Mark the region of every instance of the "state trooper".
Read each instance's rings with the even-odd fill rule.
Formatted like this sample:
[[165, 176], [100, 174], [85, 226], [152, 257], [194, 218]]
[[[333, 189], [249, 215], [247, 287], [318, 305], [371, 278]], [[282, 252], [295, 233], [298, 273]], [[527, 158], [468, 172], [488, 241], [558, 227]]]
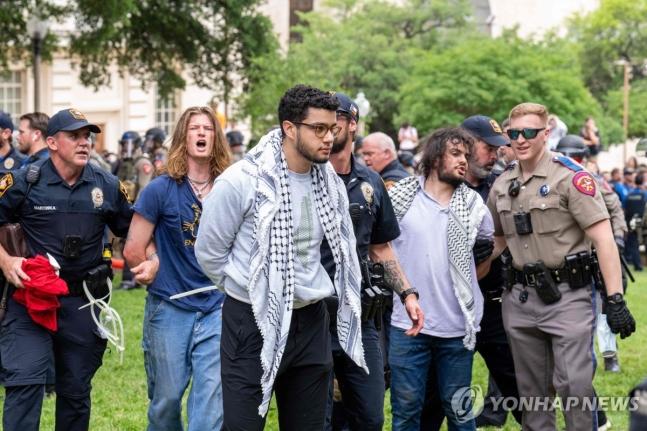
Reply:
[[[357, 252], [362, 266], [366, 265], [369, 259], [384, 266], [384, 278], [392, 285], [394, 292], [406, 302], [407, 311], [414, 324], [411, 335], [416, 335], [422, 327], [423, 319], [417, 298], [401, 270], [389, 243], [400, 235], [400, 229], [384, 184], [378, 173], [356, 163], [352, 154], [354, 136], [359, 118], [359, 108], [347, 94], [333, 93], [340, 103], [337, 113], [337, 125], [342, 129], [335, 138], [331, 151], [330, 161], [338, 175], [346, 185], [357, 243]], [[362, 341], [369, 374], [353, 363], [343, 350], [338, 340], [336, 322], [338, 298], [327, 301], [330, 317], [330, 329], [334, 366], [334, 374], [338, 381], [347, 418], [347, 425], [351, 430], [382, 431], [384, 420], [384, 394], [383, 363], [380, 342], [374, 319], [365, 320], [362, 324]], [[332, 252], [325, 240], [321, 248], [321, 261], [331, 278], [334, 278], [335, 266]], [[326, 430], [332, 430], [332, 384], [328, 402]], [[363, 291], [370, 281], [365, 278], [369, 275], [363, 270]]]
[[[599, 270], [606, 283], [607, 320], [611, 330], [625, 338], [635, 331], [635, 322], [623, 298], [620, 264], [607, 211], [595, 180], [589, 173], [570, 159], [546, 150], [548, 111], [542, 104], [522, 103], [510, 111], [510, 128], [507, 132], [517, 161], [511, 164], [493, 185], [487, 204], [494, 218], [495, 230], [495, 256], [508, 245], [512, 259], [503, 259], [503, 276], [506, 289], [502, 296], [503, 321], [512, 349], [520, 396], [537, 402], [532, 408], [523, 410], [523, 428], [531, 431], [557, 428], [555, 411], [537, 404], [543, 399], [552, 403], [556, 394], [581, 406], [595, 398], [592, 382], [595, 369], [595, 356], [593, 338], [596, 320], [596, 295], [591, 282]], [[586, 408], [563, 409], [567, 431], [597, 429], [597, 415]], [[591, 244], [598, 250], [598, 261], [591, 259]]]
[[26, 157], [14, 148], [12, 144], [12, 134], [14, 130], [14, 125], [10, 116], [4, 112], [0, 110], [0, 172], [5, 172], [19, 169]]
[[149, 159], [153, 161], [154, 167], [156, 171], [166, 164], [168, 157], [168, 149], [164, 147], [164, 143], [166, 140], [166, 134], [163, 129], [156, 127], [148, 130], [145, 135], [143, 149], [144, 152], [148, 153]]
[[[91, 380], [101, 364], [107, 341], [102, 337], [95, 321], [99, 313], [89, 306], [83, 286], [85, 281], [92, 296], [99, 298], [108, 294], [107, 279], [111, 272], [103, 257], [103, 235], [106, 225], [117, 236], [126, 237], [133, 213], [125, 189], [115, 176], [89, 164], [90, 132], [101, 133], [98, 126], [89, 123], [83, 113], [75, 109], [65, 109], [54, 115], [48, 122], [47, 136], [50, 158], [21, 170], [8, 173], [0, 179], [0, 224], [18, 222], [23, 230], [30, 257], [52, 255], [61, 267], [60, 276], [67, 284], [69, 296], [58, 296], [57, 331], [52, 331], [36, 323], [24, 305], [9, 297], [0, 340], [3, 365], [7, 372], [3, 419], [3, 430], [8, 431], [34, 431], [39, 430], [48, 358], [53, 349], [56, 359], [56, 430], [89, 430]], [[29, 278], [22, 269], [24, 258], [11, 256], [0, 245], [0, 267], [10, 284], [10, 297], [15, 289], [21, 289]]]

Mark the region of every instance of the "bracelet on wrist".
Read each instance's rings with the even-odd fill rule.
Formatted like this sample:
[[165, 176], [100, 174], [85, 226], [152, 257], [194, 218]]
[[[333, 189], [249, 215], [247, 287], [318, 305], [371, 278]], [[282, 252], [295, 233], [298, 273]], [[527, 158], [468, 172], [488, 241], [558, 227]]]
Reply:
[[158, 257], [158, 253], [154, 252], [156, 253], [151, 254], [148, 258], [147, 260], [150, 261], [157, 257]]

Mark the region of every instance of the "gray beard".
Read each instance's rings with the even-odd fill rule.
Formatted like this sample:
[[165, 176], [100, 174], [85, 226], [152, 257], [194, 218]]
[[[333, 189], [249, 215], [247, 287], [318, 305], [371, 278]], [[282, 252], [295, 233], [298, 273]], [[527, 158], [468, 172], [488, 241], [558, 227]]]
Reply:
[[469, 166], [469, 170], [470, 174], [476, 178], [480, 179], [484, 179], [488, 177], [490, 175], [491, 171], [489, 171], [483, 167], [479, 166]]

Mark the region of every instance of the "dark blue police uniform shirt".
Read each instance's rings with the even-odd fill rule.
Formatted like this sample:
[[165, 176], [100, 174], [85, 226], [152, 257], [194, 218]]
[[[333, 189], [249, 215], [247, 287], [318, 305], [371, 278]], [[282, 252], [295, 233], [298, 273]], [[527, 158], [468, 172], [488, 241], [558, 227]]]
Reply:
[[[361, 258], [367, 261], [369, 244], [383, 244], [398, 238], [400, 234], [399, 224], [395, 216], [390, 198], [382, 179], [377, 173], [357, 163], [351, 157], [351, 171], [347, 178], [346, 188], [348, 193], [349, 203], [359, 203], [361, 211], [359, 223], [355, 229], [355, 234], [358, 248], [361, 254]], [[321, 262], [331, 278], [334, 278], [335, 266], [332, 252], [325, 238], [321, 246]], [[339, 175], [343, 180], [345, 175]]]
[[641, 189], [637, 188], [632, 188], [630, 192], [626, 196], [624, 205], [626, 222], [629, 224], [634, 215], [638, 215], [641, 220], [643, 218], [645, 205], [647, 204], [647, 192]]
[[[27, 184], [25, 180], [27, 169], [10, 172], [0, 178], [0, 224], [18, 221], [23, 229], [31, 256], [51, 254], [61, 266], [60, 276], [69, 283], [83, 279], [87, 271], [102, 263], [103, 237], [106, 224], [116, 236], [126, 237], [132, 217], [133, 211], [117, 178], [101, 169], [87, 163], [75, 185], [70, 186], [61, 178], [50, 158], [35, 162], [41, 167], [39, 180], [31, 189], [25, 201], [20, 214], [17, 218], [15, 213], [27, 190]], [[63, 253], [63, 243], [67, 235], [79, 235], [82, 242], [79, 258], [66, 258]]]
[[[153, 283], [148, 287], [148, 291], [168, 301], [170, 296], [203, 287], [214, 285], [199, 265], [195, 256], [194, 246], [198, 232], [202, 210], [202, 203], [195, 195], [187, 180], [180, 184], [166, 173], [150, 182], [143, 190], [135, 205], [134, 210], [155, 226], [154, 235], [160, 262], [159, 271]], [[224, 300], [224, 294], [216, 290], [212, 290], [172, 300], [174, 305], [187, 310], [207, 313], [219, 309]]]
[[384, 181], [387, 188], [401, 180], [410, 176], [412, 176], [404, 168], [397, 159], [389, 163], [384, 168], [379, 174]]
[[49, 158], [49, 147], [48, 149], [47, 147], [40, 150], [28, 157], [24, 159], [20, 166], [21, 168], [34, 163], [43, 159]]
[[4, 157], [0, 157], [0, 173], [5, 173], [9, 171], [20, 169], [23, 163], [26, 158], [26, 156], [21, 153], [17, 150], [10, 144], [7, 144], [11, 147], [9, 151]]
[[[501, 272], [502, 272], [502, 265], [500, 257], [498, 257], [492, 261], [490, 270], [486, 276], [479, 280], [479, 286], [482, 291], [495, 291], [499, 289], [503, 286], [504, 282]], [[495, 181], [502, 172], [494, 169], [489, 176], [481, 180], [477, 186], [475, 187], [466, 181], [464, 182], [466, 186], [475, 191], [482, 197], [484, 202], [487, 202], [488, 196], [491, 188]]]

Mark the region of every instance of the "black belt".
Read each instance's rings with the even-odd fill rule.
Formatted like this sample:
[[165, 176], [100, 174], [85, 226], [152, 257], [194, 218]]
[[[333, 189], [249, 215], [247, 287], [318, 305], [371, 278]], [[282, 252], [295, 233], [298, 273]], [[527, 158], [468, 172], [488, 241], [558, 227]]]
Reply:
[[[79, 281], [73, 282], [68, 282], [67, 284], [69, 292], [68, 296], [77, 297], [81, 296], [85, 296], [85, 292], [83, 288], [83, 280]], [[96, 300], [103, 297], [109, 293], [107, 282], [93, 289], [91, 286], [87, 286], [89, 291]]]
[[[536, 274], [527, 274], [522, 271], [513, 268], [514, 276], [514, 280], [518, 283], [520, 283], [528, 287], [536, 287]], [[567, 269], [561, 268], [563, 269], [549, 269], [550, 273], [554, 280], [556, 284], [564, 282], [568, 283]], [[582, 286], [570, 286], [573, 288], [577, 288]]]

